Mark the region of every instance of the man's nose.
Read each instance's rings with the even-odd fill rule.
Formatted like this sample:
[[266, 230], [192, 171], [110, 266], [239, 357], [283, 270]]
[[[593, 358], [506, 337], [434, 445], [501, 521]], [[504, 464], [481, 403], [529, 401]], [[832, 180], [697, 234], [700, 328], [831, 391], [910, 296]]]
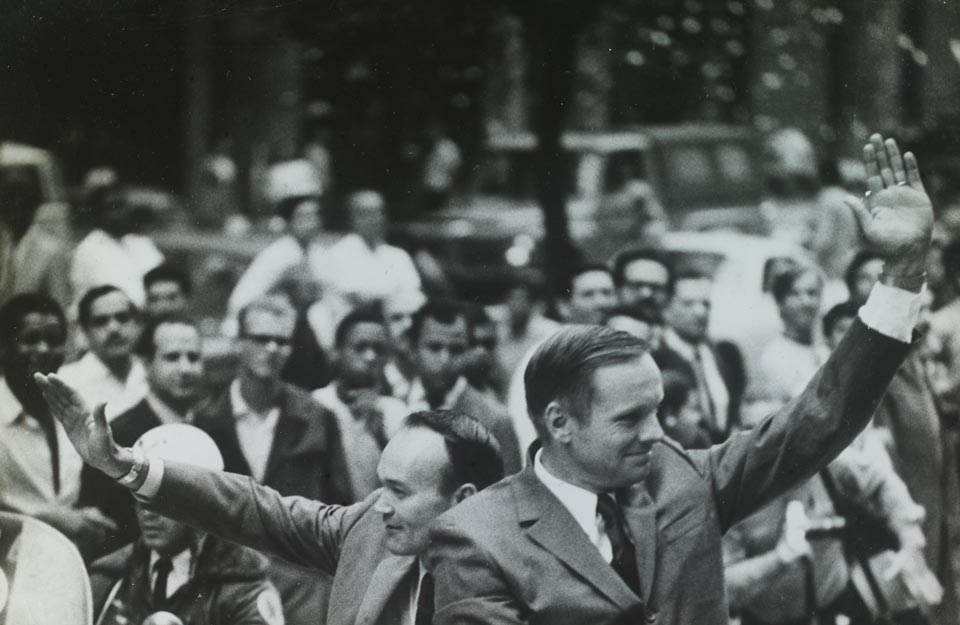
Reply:
[[664, 433], [658, 418], [654, 415], [647, 418], [642, 425], [639, 434], [639, 439], [646, 444], [653, 444], [659, 441], [664, 437]]

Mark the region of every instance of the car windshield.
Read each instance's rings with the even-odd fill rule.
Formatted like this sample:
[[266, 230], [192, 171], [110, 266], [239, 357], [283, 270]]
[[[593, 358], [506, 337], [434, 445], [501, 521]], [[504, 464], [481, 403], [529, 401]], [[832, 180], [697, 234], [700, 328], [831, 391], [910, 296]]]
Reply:
[[752, 161], [752, 156], [746, 144], [731, 140], [720, 142], [683, 142], [663, 144], [664, 192], [669, 195], [674, 203], [685, 208], [695, 208], [701, 205], [752, 203], [760, 195], [759, 180], [752, 174], [757, 170]]

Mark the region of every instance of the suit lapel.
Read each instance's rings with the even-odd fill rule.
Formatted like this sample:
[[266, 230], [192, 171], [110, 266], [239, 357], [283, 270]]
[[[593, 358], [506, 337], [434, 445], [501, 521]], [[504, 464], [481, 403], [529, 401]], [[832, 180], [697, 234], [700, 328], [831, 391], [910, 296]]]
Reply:
[[[404, 556], [388, 555], [379, 563], [372, 576], [366, 592], [363, 596], [357, 614], [356, 625], [372, 625], [376, 623], [389, 622], [389, 617], [394, 615], [385, 614], [385, 610], [392, 599], [403, 601], [403, 597], [395, 599], [394, 594], [407, 586], [402, 583], [413, 572], [416, 559], [412, 556]], [[398, 614], [394, 621], [399, 622]]]
[[624, 515], [634, 541], [637, 567], [639, 574], [642, 595], [645, 603], [649, 603], [653, 586], [653, 582], [656, 566], [657, 533], [656, 518], [656, 509], [649, 495], [642, 486], [634, 486], [627, 498], [627, 505], [623, 506]]
[[526, 534], [531, 540], [550, 552], [561, 561], [576, 575], [584, 579], [619, 607], [623, 609], [636, 604], [637, 598], [608, 563], [604, 561], [596, 547], [591, 543], [576, 521], [556, 498], [537, 478], [532, 467], [527, 467], [513, 483], [518, 510], [520, 524], [527, 527]]

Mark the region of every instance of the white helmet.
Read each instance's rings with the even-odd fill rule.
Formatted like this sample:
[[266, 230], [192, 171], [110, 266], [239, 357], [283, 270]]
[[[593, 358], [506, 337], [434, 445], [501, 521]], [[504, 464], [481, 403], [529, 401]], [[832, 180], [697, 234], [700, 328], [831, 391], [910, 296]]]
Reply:
[[178, 423], [158, 426], [146, 432], [136, 441], [135, 446], [141, 448], [147, 456], [187, 464], [222, 472], [224, 465], [223, 458], [216, 444], [210, 436], [195, 426]]

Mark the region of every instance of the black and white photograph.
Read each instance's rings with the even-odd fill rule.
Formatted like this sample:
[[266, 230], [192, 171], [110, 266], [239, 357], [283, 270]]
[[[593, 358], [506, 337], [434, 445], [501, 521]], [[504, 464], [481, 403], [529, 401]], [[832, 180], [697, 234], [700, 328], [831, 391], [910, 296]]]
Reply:
[[3, 0], [0, 5], [0, 625], [960, 625], [960, 1], [938, 0]]

